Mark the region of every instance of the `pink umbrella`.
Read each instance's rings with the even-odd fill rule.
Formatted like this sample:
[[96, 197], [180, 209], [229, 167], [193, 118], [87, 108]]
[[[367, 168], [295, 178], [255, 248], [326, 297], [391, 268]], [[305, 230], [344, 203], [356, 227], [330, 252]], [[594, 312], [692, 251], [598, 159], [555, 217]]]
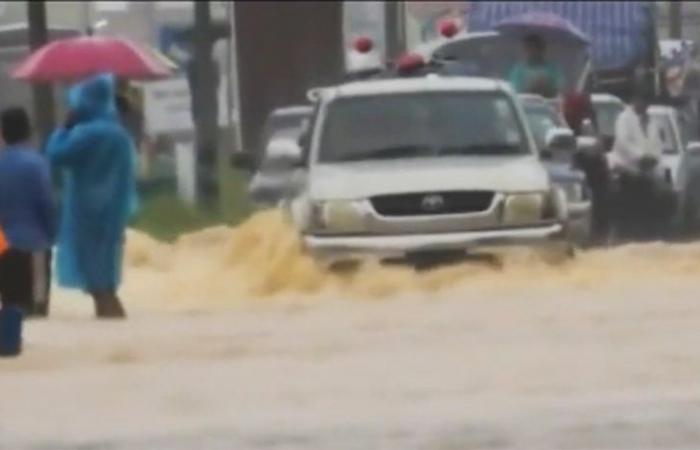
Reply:
[[99, 73], [109, 72], [120, 78], [143, 80], [165, 78], [171, 74], [171, 68], [162, 59], [130, 40], [122, 38], [99, 36], [83, 36], [53, 41], [35, 51], [13, 70], [12, 78], [33, 82], [44, 82], [75, 81]]

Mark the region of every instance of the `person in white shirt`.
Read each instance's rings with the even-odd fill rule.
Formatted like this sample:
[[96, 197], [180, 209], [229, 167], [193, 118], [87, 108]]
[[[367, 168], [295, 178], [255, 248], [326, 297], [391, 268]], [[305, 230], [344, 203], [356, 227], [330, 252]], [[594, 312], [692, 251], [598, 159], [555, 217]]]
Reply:
[[649, 118], [648, 109], [650, 100], [647, 94], [643, 92], [638, 92], [630, 105], [628, 105], [618, 117], [615, 126], [615, 140], [612, 151], [609, 155], [610, 165], [612, 169], [628, 175], [640, 175], [644, 169], [653, 168], [653, 159], [657, 162], [662, 158], [662, 143], [660, 138], [661, 134], [657, 124]]
[[615, 140], [612, 150], [609, 154], [610, 169], [618, 174], [617, 200], [614, 209], [620, 229], [625, 230], [621, 233], [635, 240], [650, 238], [656, 239], [664, 235], [671, 229], [669, 224], [676, 208], [676, 200], [673, 192], [662, 176], [663, 168], [661, 164], [662, 152], [661, 130], [658, 124], [650, 118], [647, 110], [650, 102], [649, 95], [643, 92], [637, 92], [632, 102], [618, 117], [615, 127]]

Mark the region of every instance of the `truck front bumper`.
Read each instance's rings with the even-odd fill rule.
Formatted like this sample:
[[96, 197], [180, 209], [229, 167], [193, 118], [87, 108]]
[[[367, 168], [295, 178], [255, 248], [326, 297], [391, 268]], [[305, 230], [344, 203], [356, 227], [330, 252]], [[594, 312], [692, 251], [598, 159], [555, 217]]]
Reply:
[[357, 260], [369, 257], [381, 259], [399, 259], [415, 253], [449, 251], [466, 251], [480, 247], [513, 246], [525, 245], [530, 246], [545, 245], [566, 240], [564, 226], [558, 223], [528, 227], [447, 233], [390, 235], [356, 236], [338, 236], [304, 235], [303, 240], [306, 247], [315, 258], [326, 265], [337, 262]]

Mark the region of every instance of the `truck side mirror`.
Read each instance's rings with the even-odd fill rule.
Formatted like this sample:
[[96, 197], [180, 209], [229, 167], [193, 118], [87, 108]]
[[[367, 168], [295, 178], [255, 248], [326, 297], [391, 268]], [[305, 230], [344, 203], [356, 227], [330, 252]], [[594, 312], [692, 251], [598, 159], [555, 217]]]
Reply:
[[700, 157], [700, 141], [693, 141], [688, 144], [688, 145], [686, 150], [690, 156], [696, 157]]
[[565, 128], [553, 128], [547, 132], [545, 140], [545, 146], [548, 151], [552, 153], [563, 151], [573, 151], [576, 147], [576, 140], [572, 130]]

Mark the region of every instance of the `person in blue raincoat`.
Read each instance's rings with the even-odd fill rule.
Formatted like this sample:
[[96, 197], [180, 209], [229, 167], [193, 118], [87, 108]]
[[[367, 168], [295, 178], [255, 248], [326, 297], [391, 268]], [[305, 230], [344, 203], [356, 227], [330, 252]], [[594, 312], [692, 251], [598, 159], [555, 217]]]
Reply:
[[94, 297], [97, 317], [114, 318], [125, 317], [125, 311], [116, 293], [120, 284], [125, 232], [129, 218], [136, 211], [135, 162], [135, 150], [133, 140], [120, 122], [115, 103], [115, 80], [112, 75], [104, 74], [88, 79], [72, 87], [68, 92], [69, 113], [65, 124], [53, 132], [47, 143], [46, 152], [52, 164], [63, 173], [63, 202], [56, 260], [56, 271], [59, 284], [64, 287], [81, 289]]

